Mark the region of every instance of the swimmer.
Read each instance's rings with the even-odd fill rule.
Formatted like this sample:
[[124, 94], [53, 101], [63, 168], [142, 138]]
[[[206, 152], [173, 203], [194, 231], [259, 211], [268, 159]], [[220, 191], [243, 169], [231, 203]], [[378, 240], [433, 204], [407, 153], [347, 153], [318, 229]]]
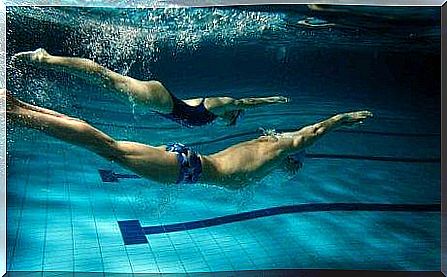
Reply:
[[166, 89], [162, 83], [158, 81], [141, 81], [128, 76], [124, 76], [110, 70], [92, 61], [85, 58], [53, 56], [43, 49], [40, 48], [34, 51], [17, 53], [13, 57], [14, 60], [27, 62], [42, 67], [58, 71], [66, 72], [84, 79], [95, 85], [103, 87], [113, 92], [120, 100], [129, 101], [129, 97], [137, 105], [145, 109], [154, 111], [164, 117], [189, 127], [205, 125], [214, 121], [218, 118], [221, 119], [229, 125], [235, 125], [238, 118], [243, 114], [246, 109], [267, 105], [289, 102], [288, 98], [281, 96], [276, 96], [256, 98], [248, 98], [236, 99], [229, 97], [214, 97], [198, 98], [183, 100], [178, 98]]
[[93, 152], [108, 160], [113, 161], [143, 177], [161, 183], [204, 183], [233, 189], [245, 186], [268, 175], [273, 169], [285, 166], [284, 162], [313, 144], [320, 138], [329, 132], [339, 128], [352, 126], [361, 123], [373, 114], [368, 111], [362, 111], [338, 114], [318, 123], [310, 125], [293, 132], [279, 133], [275, 132], [267, 133], [255, 139], [239, 143], [221, 151], [210, 155], [201, 155], [185, 145], [175, 143], [157, 147], [129, 141], [117, 141], [84, 121], [47, 109], [31, 105], [15, 98], [4, 89], [1, 94], [7, 98], [7, 119], [15, 123], [38, 130], [68, 143], [80, 146]]

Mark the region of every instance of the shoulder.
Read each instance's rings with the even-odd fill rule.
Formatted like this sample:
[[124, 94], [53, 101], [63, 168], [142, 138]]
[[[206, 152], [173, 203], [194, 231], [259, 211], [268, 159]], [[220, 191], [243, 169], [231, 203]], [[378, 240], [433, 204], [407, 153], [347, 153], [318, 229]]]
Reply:
[[235, 101], [236, 100], [230, 97], [209, 97], [205, 99], [205, 103], [208, 107], [208, 105], [211, 107], [225, 106], [227, 105], [234, 104]]

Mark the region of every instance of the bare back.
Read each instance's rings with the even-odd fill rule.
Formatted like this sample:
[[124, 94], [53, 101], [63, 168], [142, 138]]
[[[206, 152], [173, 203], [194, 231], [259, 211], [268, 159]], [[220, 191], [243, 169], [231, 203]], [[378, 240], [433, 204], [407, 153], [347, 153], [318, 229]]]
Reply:
[[270, 136], [262, 136], [262, 137], [246, 142], [241, 143], [217, 153], [209, 156], [218, 171], [208, 180], [204, 181], [227, 187], [239, 187], [245, 185], [252, 180], [258, 180], [269, 174], [269, 172], [283, 162], [282, 158], [289, 154], [289, 150], [292, 144], [292, 140], [287, 138], [278, 138]]

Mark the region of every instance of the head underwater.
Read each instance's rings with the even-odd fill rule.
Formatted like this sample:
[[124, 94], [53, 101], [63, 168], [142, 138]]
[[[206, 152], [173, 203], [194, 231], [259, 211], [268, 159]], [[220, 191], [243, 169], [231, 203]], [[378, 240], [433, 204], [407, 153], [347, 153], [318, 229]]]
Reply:
[[[303, 167], [304, 161], [306, 154], [305, 150], [303, 148], [303, 150], [293, 153], [289, 155], [285, 158], [285, 167], [288, 172], [290, 172], [294, 174]], [[274, 129], [266, 129], [262, 127], [258, 129], [262, 132], [262, 136], [275, 138], [273, 139], [278, 140], [279, 140], [279, 138], [284, 135], [283, 134], [278, 132]]]

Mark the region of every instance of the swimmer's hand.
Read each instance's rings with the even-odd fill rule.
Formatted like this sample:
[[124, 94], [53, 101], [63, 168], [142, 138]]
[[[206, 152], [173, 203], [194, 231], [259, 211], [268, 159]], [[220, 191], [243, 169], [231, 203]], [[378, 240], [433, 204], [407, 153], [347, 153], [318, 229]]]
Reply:
[[271, 103], [286, 103], [290, 102], [290, 99], [286, 97], [282, 96], [275, 96], [271, 97], [268, 97], [265, 99]]
[[275, 104], [281, 104], [290, 102], [290, 99], [286, 97], [282, 96], [271, 96], [269, 97], [249, 98], [244, 98], [236, 100], [232, 103], [239, 109], [247, 109], [256, 107], [261, 106]]
[[21, 52], [16, 54], [12, 57], [13, 61], [35, 62], [39, 63], [44, 61], [44, 60], [50, 56], [48, 52], [43, 48], [39, 48], [34, 51]]
[[343, 114], [342, 113], [343, 118], [343, 122], [348, 126], [354, 126], [360, 124], [362, 124], [365, 119], [373, 117], [373, 114], [369, 111], [359, 111], [355, 112], [351, 112]]

